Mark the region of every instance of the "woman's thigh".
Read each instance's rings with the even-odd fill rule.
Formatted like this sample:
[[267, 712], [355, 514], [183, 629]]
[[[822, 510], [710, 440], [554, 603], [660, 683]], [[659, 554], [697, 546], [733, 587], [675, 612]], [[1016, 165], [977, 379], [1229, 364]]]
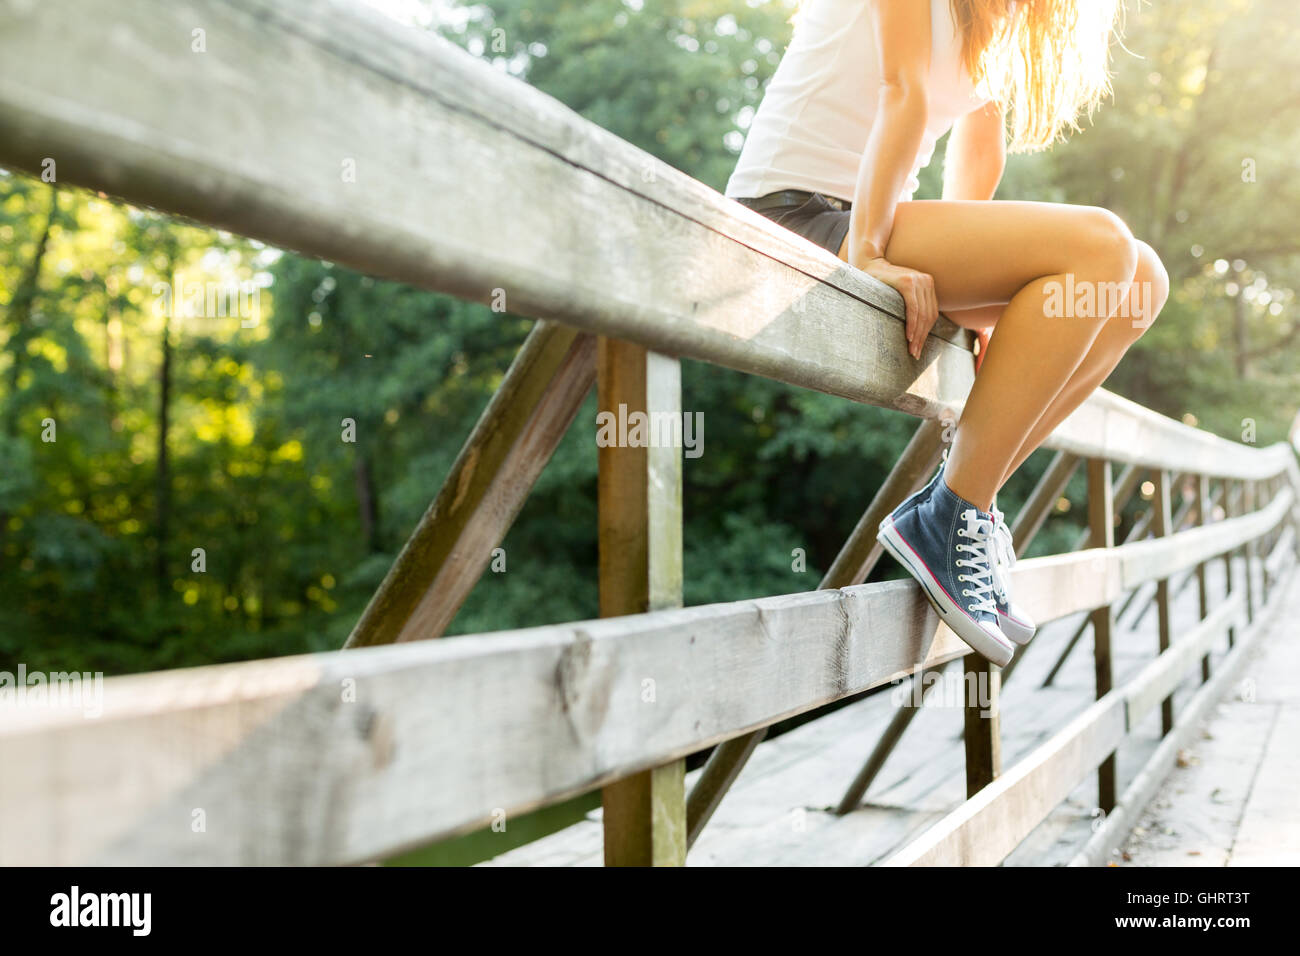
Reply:
[[891, 263], [928, 273], [934, 278], [939, 307], [944, 311], [976, 309], [1006, 304], [1017, 292], [1036, 279], [1073, 271], [1097, 252], [1111, 245], [1134, 244], [1130, 232], [1116, 216], [1104, 209], [1044, 202], [935, 200], [899, 202], [886, 255]]

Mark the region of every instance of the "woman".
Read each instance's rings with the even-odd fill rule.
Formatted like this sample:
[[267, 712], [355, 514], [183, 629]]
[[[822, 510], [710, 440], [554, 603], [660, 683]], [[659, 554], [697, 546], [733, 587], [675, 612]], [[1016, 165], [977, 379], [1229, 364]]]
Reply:
[[[1009, 533], [994, 505], [996, 492], [1021, 463], [1106, 377], [1158, 313], [1168, 295], [1168, 280], [1157, 255], [1105, 209], [1033, 202], [991, 201], [1003, 172], [1008, 135], [1016, 152], [1047, 148], [1109, 92], [1109, 51], [1121, 0], [808, 0], [799, 11], [793, 38], [757, 112], [726, 193], [898, 290], [906, 306], [905, 335], [911, 357], [917, 360], [940, 311], [960, 326], [993, 330], [945, 460], [934, 480], [880, 524], [880, 542], [915, 578], [950, 629], [999, 666], [1033, 634], [1033, 624], [1012, 605], [1005, 573], [1010, 562]], [[912, 201], [917, 172], [929, 162], [936, 141], [949, 130], [942, 201]], [[1062, 288], [1092, 292], [1076, 299], [1089, 307], [1060, 312]]]

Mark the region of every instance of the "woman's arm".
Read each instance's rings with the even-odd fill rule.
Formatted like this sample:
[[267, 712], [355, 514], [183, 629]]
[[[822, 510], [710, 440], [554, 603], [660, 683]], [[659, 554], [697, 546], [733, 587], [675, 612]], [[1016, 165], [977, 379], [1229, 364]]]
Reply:
[[1003, 117], [997, 104], [992, 102], [957, 119], [949, 138], [945, 155], [942, 199], [948, 200], [991, 200], [996, 192], [1005, 168], [1006, 154], [1006, 139]]
[[906, 309], [906, 331], [910, 354], [918, 358], [926, 336], [938, 316], [933, 280], [929, 275], [890, 264], [884, 259], [898, 201], [915, 162], [927, 122], [927, 81], [930, 63], [931, 32], [929, 0], [870, 0], [882, 79], [877, 95], [878, 109], [859, 168], [850, 220], [847, 254], [848, 262], [895, 288], [903, 297]]

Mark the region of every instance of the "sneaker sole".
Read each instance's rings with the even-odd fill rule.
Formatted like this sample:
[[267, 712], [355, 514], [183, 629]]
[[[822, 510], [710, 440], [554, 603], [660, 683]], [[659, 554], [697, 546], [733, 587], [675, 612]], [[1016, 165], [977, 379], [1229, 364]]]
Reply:
[[1014, 655], [1014, 644], [1000, 642], [977, 624], [948, 596], [947, 592], [896, 530], [890, 517], [886, 517], [878, 528], [878, 539], [884, 549], [900, 563], [922, 587], [922, 591], [941, 619], [956, 635], [974, 650], [996, 665], [1006, 667]]
[[999, 626], [1005, 635], [1017, 644], [1023, 646], [1029, 643], [1036, 634], [1037, 627], [1027, 627], [1019, 623], [1009, 615], [998, 611]]

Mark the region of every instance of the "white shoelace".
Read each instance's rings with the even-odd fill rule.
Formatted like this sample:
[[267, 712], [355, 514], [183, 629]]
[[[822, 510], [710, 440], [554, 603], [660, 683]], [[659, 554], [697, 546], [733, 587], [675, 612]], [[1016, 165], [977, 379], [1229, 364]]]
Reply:
[[1009, 572], [1015, 566], [1017, 559], [1011, 532], [1004, 520], [1003, 514], [994, 506], [990, 511], [994, 518], [994, 555], [992, 580], [995, 592], [1004, 603], [1009, 603]]
[[998, 547], [994, 521], [990, 518], [982, 518], [973, 507], [963, 512], [961, 516], [967, 523], [965, 527], [958, 530], [959, 535], [969, 540], [970, 544], [957, 544], [956, 550], [973, 556], [966, 559], [959, 558], [954, 562], [956, 567], [971, 569], [968, 573], [958, 575], [958, 580], [971, 586], [962, 590], [963, 597], [972, 597], [976, 599], [968, 608], [971, 612], [980, 611], [996, 614], [994, 577], [996, 573], [996, 559], [992, 551]]

